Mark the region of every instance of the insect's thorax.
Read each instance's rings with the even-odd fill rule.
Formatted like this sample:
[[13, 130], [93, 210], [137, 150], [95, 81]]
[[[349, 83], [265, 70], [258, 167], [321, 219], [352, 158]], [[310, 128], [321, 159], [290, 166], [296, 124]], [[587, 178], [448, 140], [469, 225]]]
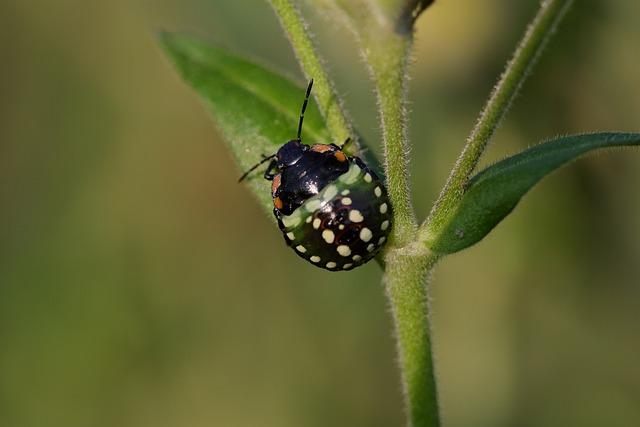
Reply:
[[334, 181], [341, 175], [348, 171], [350, 162], [338, 160], [332, 153], [323, 153], [312, 151], [306, 151], [297, 162], [291, 165], [283, 167], [280, 171], [281, 177], [281, 182], [276, 195], [282, 200], [283, 206], [280, 212], [285, 215], [291, 214], [294, 210], [300, 206], [308, 199], [319, 193], [326, 185]]

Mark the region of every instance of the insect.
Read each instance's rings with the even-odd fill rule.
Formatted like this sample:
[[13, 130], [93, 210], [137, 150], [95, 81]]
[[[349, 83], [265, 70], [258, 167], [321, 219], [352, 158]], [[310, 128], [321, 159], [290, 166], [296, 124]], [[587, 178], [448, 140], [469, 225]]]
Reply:
[[275, 154], [266, 157], [243, 174], [239, 180], [244, 180], [251, 172], [264, 163], [269, 162], [263, 177], [272, 182], [273, 211], [286, 242], [299, 256], [319, 267], [332, 271], [350, 270], [372, 260], [385, 243], [392, 227], [392, 208], [384, 185], [376, 175], [359, 157], [347, 155], [343, 150], [351, 142], [350, 137], [340, 146], [333, 144], [315, 144], [310, 146], [302, 143], [301, 135], [304, 117], [313, 84], [311, 79], [307, 88], [298, 123], [297, 137], [283, 144]]

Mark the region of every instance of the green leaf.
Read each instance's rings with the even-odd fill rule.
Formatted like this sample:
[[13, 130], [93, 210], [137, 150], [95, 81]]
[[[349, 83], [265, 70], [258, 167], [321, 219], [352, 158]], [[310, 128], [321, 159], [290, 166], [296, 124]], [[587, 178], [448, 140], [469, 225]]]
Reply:
[[[262, 159], [262, 155], [272, 155], [283, 143], [296, 137], [299, 113], [304, 96], [304, 87], [297, 85], [279, 74], [253, 62], [239, 57], [217, 46], [208, 44], [196, 38], [182, 34], [160, 33], [159, 42], [183, 79], [198, 93], [212, 113], [238, 165], [238, 176]], [[305, 117], [302, 137], [306, 144], [330, 141], [329, 133], [314, 101], [310, 101]], [[262, 169], [258, 169], [247, 178], [246, 182], [268, 213], [272, 211], [270, 183], [262, 178]]]
[[457, 252], [474, 244], [483, 238], [503, 219], [513, 210], [523, 195], [545, 176], [566, 163], [588, 152], [598, 149], [640, 145], [640, 134], [626, 133], [597, 133], [562, 137], [543, 143], [497, 163], [481, 171], [470, 180], [460, 201], [440, 222], [430, 224], [424, 239], [428, 247], [441, 254]]

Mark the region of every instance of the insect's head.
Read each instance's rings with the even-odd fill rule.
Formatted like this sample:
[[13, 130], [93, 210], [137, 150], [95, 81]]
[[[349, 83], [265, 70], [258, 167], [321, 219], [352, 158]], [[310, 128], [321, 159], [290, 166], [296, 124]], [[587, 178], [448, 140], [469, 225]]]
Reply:
[[300, 140], [295, 139], [289, 141], [280, 147], [276, 154], [277, 164], [278, 162], [278, 168], [281, 169], [286, 166], [289, 166], [294, 164], [302, 157], [304, 152], [308, 150], [309, 146], [302, 144]]

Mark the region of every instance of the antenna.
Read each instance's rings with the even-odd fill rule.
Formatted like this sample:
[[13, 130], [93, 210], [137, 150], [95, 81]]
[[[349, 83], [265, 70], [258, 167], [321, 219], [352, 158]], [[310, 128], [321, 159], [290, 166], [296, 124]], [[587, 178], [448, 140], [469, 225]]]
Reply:
[[307, 88], [305, 98], [302, 107], [300, 115], [298, 128], [297, 135], [297, 140], [301, 142], [301, 134], [304, 117], [305, 111], [307, 107], [308, 102], [312, 88], [314, 80], [312, 78], [309, 83]]
[[[299, 119], [299, 122], [296, 141], [301, 142], [301, 133], [303, 124], [304, 116], [308, 103], [313, 84], [313, 79], [311, 79], [309, 83], [307, 88], [305, 98], [302, 107]], [[272, 155], [265, 157], [259, 162], [253, 166], [248, 170], [239, 178], [238, 182], [242, 182], [251, 172], [261, 165], [277, 156], [273, 153]]]
[[272, 159], [277, 155], [273, 153], [273, 155], [265, 157], [265, 158], [253, 166], [248, 170], [239, 178], [238, 182], [240, 182], [244, 180], [251, 172], [264, 163]]

